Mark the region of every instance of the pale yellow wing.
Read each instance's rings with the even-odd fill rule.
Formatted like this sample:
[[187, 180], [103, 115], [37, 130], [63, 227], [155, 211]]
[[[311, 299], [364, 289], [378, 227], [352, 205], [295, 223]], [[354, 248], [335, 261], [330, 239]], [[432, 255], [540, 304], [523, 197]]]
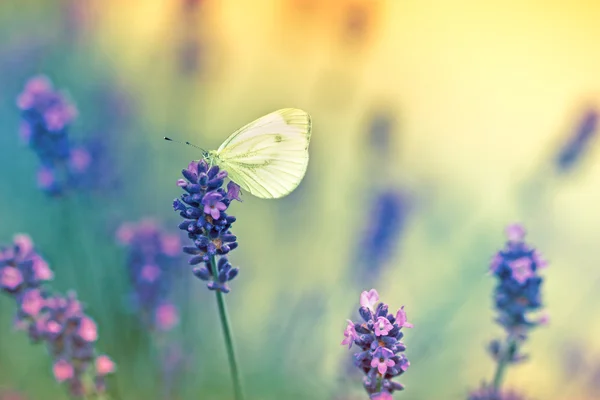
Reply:
[[311, 118], [306, 112], [299, 109], [287, 108], [273, 112], [254, 121], [235, 132], [222, 144], [216, 152], [217, 157], [216, 161], [220, 167], [228, 171], [230, 178], [251, 194], [261, 198], [280, 198], [292, 192], [300, 183], [306, 173], [309, 157], [308, 150], [311, 133]]

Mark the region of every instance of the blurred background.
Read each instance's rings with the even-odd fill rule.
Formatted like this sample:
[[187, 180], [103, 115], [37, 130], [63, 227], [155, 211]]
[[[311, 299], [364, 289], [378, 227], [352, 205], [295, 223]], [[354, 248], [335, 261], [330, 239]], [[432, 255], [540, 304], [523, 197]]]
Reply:
[[[504, 243], [504, 227], [522, 221], [529, 233], [527, 239], [549, 259], [543, 293], [551, 324], [533, 332], [525, 348], [531, 360], [507, 372], [506, 385], [534, 399], [600, 399], [600, 276], [598, 249], [600, 218], [600, 162], [596, 128], [600, 97], [600, 5], [593, 2], [444, 1], [350, 0], [160, 1], [4, 0], [0, 2], [0, 243], [9, 244], [16, 233], [28, 233], [54, 272], [53, 289], [64, 293], [73, 288], [99, 327], [98, 351], [111, 355], [119, 370], [107, 381], [113, 399], [232, 399], [230, 380], [213, 293], [194, 277], [184, 255], [171, 254], [164, 273], [171, 275], [164, 295], [178, 312], [166, 330], [149, 329], [133, 299], [131, 243], [116, 234], [123, 225], [151, 218], [172, 241], [185, 241], [170, 203], [181, 193], [175, 183], [188, 162], [201, 156], [196, 149], [162, 141], [165, 134], [212, 150], [242, 125], [281, 107], [299, 107], [313, 115], [309, 170], [299, 189], [279, 201], [260, 200], [247, 194], [230, 208], [240, 247], [230, 259], [241, 270], [227, 298], [248, 399], [366, 399], [359, 374], [349, 367], [351, 351], [340, 345], [347, 319], [356, 314], [360, 292], [375, 287], [392, 310], [404, 305], [414, 328], [404, 336], [411, 367], [400, 379], [407, 389], [394, 397], [415, 400], [465, 399], [468, 392], [491, 378], [495, 368], [484, 346], [504, 333], [493, 323], [492, 294], [494, 279], [487, 274], [490, 258]], [[78, 109], [69, 131], [70, 139], [92, 154], [84, 184], [62, 196], [52, 196], [40, 188], [39, 161], [19, 136], [21, 117], [16, 101], [31, 76], [46, 75]], [[25, 333], [13, 329], [14, 300], [0, 296], [0, 394], [17, 392], [28, 399], [67, 399], [66, 389], [55, 381], [45, 346], [30, 344]]]

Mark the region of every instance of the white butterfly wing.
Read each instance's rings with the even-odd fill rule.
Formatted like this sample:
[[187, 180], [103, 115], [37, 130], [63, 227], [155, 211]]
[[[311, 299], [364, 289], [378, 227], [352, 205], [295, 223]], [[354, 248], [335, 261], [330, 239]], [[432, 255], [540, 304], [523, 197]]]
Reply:
[[309, 158], [308, 149], [311, 133], [311, 120], [309, 114], [299, 109], [287, 108], [273, 112], [250, 123], [232, 134], [219, 148], [216, 153], [220, 167], [228, 171], [230, 179], [255, 196], [262, 198], [280, 198], [292, 192], [300, 183], [306, 172]]

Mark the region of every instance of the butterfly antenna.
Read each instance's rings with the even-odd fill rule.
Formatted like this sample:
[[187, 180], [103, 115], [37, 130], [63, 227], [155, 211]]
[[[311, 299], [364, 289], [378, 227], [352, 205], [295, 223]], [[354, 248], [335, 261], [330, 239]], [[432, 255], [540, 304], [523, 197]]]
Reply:
[[196, 145], [191, 143], [188, 141], [184, 142], [176, 140], [173, 139], [165, 136], [164, 139], [164, 140], [173, 142], [177, 143], [191, 146], [196, 148], [204, 152], [206, 152], [205, 150]]

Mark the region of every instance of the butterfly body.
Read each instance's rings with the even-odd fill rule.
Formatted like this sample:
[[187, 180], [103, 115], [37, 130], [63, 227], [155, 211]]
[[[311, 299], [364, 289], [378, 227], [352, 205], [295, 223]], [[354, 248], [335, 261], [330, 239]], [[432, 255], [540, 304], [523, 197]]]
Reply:
[[232, 134], [217, 150], [203, 152], [203, 157], [211, 166], [216, 165], [227, 171], [230, 179], [239, 185], [243, 189], [260, 198], [278, 198], [283, 197], [292, 192], [300, 183], [306, 173], [309, 157], [308, 150], [311, 133], [311, 117], [304, 111], [292, 108], [279, 110], [264, 116], [248, 124]]

